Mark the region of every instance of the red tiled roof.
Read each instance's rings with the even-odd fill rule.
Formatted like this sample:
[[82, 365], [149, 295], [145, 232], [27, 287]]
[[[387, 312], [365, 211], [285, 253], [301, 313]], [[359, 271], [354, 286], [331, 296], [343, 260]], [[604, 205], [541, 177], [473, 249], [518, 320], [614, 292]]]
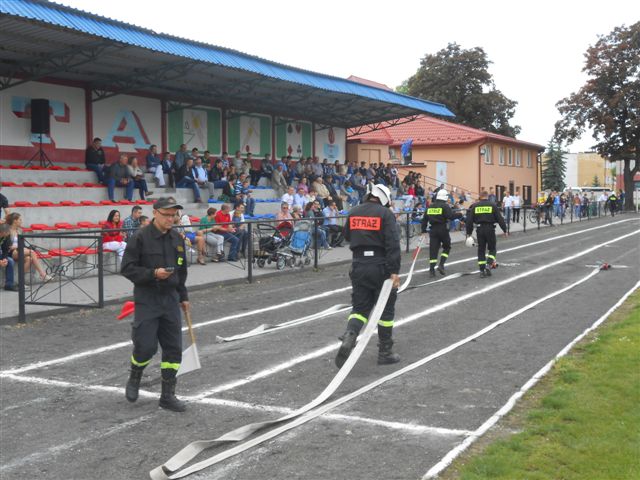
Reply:
[[399, 146], [409, 139], [413, 139], [413, 146], [457, 145], [464, 144], [470, 144], [490, 140], [533, 147], [539, 150], [544, 150], [543, 146], [523, 141], [510, 137], [496, 134], [473, 128], [425, 116], [420, 116], [416, 120], [398, 125], [392, 126], [379, 130], [349, 137], [348, 140], [356, 140], [362, 143], [379, 144], [385, 144]]

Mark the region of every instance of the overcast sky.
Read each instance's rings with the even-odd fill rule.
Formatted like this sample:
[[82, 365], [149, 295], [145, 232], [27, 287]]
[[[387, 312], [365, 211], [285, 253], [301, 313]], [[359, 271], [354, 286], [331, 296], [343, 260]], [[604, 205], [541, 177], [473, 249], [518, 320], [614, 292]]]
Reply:
[[[640, 2], [633, 0], [583, 0], [579, 2], [541, 0], [528, 2], [494, 0], [476, 1], [462, 0], [447, 2], [416, 0], [409, 1], [349, 0], [296, 1], [264, 0], [60, 0], [63, 4], [162, 32], [233, 49], [292, 66], [345, 78], [354, 75], [383, 83], [394, 89], [415, 72], [425, 54], [434, 54], [454, 41], [466, 49], [482, 47], [492, 63], [489, 68], [497, 88], [510, 99], [518, 102], [512, 123], [522, 127], [519, 139], [545, 145], [553, 133], [553, 126], [559, 115], [555, 106], [557, 101], [576, 91], [584, 84], [586, 77], [582, 72], [585, 51], [598, 40], [598, 35], [607, 35], [617, 26], [633, 24], [640, 19]], [[588, 134], [568, 148], [572, 152], [588, 150], [594, 142]]]

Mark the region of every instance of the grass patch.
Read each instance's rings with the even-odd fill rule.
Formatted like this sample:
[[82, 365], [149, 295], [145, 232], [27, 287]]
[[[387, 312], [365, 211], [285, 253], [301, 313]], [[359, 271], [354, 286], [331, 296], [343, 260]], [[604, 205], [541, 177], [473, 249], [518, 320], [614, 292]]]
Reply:
[[561, 480], [640, 480], [640, 292], [635, 292], [606, 322], [576, 345], [568, 355], [559, 360], [549, 374], [525, 395], [510, 414], [458, 459], [439, 477], [448, 480]]

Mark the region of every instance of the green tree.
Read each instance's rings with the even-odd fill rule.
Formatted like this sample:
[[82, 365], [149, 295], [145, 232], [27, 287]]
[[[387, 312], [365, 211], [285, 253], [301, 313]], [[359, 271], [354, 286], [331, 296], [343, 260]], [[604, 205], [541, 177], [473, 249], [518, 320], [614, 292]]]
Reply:
[[564, 156], [566, 152], [562, 150], [560, 145], [550, 141], [545, 152], [546, 160], [543, 166], [542, 177], [542, 181], [543, 189], [547, 189], [559, 191], [563, 191], [565, 187], [564, 179], [566, 170]]
[[508, 136], [515, 137], [521, 130], [519, 126], [513, 126], [509, 124], [514, 114], [517, 103], [505, 97], [495, 86], [492, 76], [487, 70], [490, 63], [484, 50], [479, 47], [468, 50], [462, 49], [457, 43], [450, 43], [446, 48], [441, 50], [434, 55], [428, 54], [423, 57], [416, 73], [397, 88], [398, 92], [445, 104], [457, 115], [450, 121]]
[[592, 181], [592, 185], [591, 186], [595, 187], [599, 187], [601, 186], [599, 178], [597, 175], [595, 175]]
[[610, 34], [599, 38], [595, 45], [589, 47], [585, 55], [586, 59], [583, 71], [587, 73], [588, 79], [579, 91], [559, 101], [556, 105], [562, 116], [561, 120], [556, 123], [555, 140], [571, 143], [582, 135], [587, 127], [593, 130], [593, 139], [597, 142], [593, 148], [610, 162], [623, 161], [624, 190], [628, 193], [625, 198], [625, 208], [633, 208], [633, 177], [640, 169], [640, 21], [628, 27], [624, 26], [615, 28]]

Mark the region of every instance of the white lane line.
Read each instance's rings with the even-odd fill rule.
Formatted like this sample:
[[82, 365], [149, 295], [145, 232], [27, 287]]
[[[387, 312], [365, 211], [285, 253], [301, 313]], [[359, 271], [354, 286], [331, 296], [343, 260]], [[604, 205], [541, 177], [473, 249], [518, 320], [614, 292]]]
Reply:
[[[21, 373], [46, 367], [65, 363], [86, 357], [96, 355], [132, 345], [130, 340], [109, 345], [46, 361], [35, 362], [21, 367], [12, 368], [7, 370], [0, 371], [0, 377], [9, 374], [14, 374]], [[350, 290], [351, 286], [324, 292], [316, 295], [274, 305], [260, 309], [245, 312], [200, 323], [193, 324], [193, 328], [195, 329], [222, 322], [254, 315], [268, 311], [276, 310], [281, 308], [299, 303], [304, 303], [336, 294], [342, 292]], [[612, 225], [638, 220], [634, 218], [613, 222], [598, 226], [529, 243], [506, 249], [500, 251], [501, 254], [572, 236], [586, 233], [595, 230], [608, 227]], [[456, 264], [474, 260], [478, 257], [474, 257], [448, 262], [448, 265]], [[426, 271], [426, 269], [418, 270], [414, 273]], [[402, 273], [401, 277], [407, 275]], [[185, 327], [182, 331], [186, 331]]]
[[[473, 291], [449, 301], [431, 307], [427, 309], [411, 315], [395, 322], [394, 328], [407, 324], [439, 311], [458, 304], [473, 297], [484, 294], [494, 289], [510, 284], [519, 279], [524, 278], [590, 253], [606, 244], [614, 243], [636, 234], [640, 233], [640, 229], [628, 234], [592, 247], [565, 258], [544, 265], [491, 284], [479, 290]], [[241, 379], [235, 380], [203, 391], [198, 397], [204, 397], [233, 389], [267, 377], [276, 373], [290, 368], [300, 363], [326, 355], [339, 347], [340, 343], [336, 342], [321, 348], [273, 366]]]
[[463, 345], [472, 341], [522, 313], [553, 297], [557, 296], [578, 285], [588, 280], [600, 271], [595, 269], [585, 277], [578, 281], [531, 303], [491, 324], [479, 331], [420, 360], [362, 387], [355, 391], [331, 402], [321, 405], [290, 421], [263, 434], [248, 440], [241, 444], [230, 448], [174, 473], [168, 478], [181, 478], [239, 454], [251, 448], [310, 421], [324, 414], [332, 409], [349, 401], [371, 390], [384, 383], [419, 367], [458, 348]]
[[0, 466], [0, 472], [6, 472], [21, 467], [25, 465], [29, 465], [47, 458], [56, 456], [66, 451], [80, 447], [92, 441], [102, 439], [120, 432], [121, 431], [135, 426], [152, 418], [154, 416], [149, 414], [94, 433], [84, 437], [80, 437], [74, 440], [54, 446], [42, 451], [33, 453]]
[[12, 405], [6, 407], [0, 410], [0, 414], [5, 414], [5, 413], [13, 410], [18, 409], [24, 408], [36, 404], [46, 402], [52, 399], [45, 397], [39, 397], [34, 399], [22, 402]]
[[424, 480], [434, 478], [447, 467], [451, 464], [453, 460], [495, 424], [515, 406], [516, 401], [520, 398], [542, 378], [553, 366], [561, 357], [566, 355], [575, 344], [581, 340], [589, 333], [594, 330], [608, 318], [615, 310], [619, 308], [630, 295], [640, 287], [640, 281], [626, 293], [603, 315], [591, 326], [579, 335], [567, 345], [550, 361], [535, 374], [491, 417], [460, 444], [450, 451], [421, 478]]
[[[357, 416], [337, 414], [324, 415], [327, 419], [350, 423], [365, 423], [396, 430], [402, 430], [410, 433], [419, 434], [453, 435], [458, 436], [470, 435], [472, 431], [457, 429], [450, 429], [441, 427], [427, 426], [410, 423], [392, 422]], [[126, 389], [119, 387], [87, 384], [47, 379], [44, 378], [11, 374], [4, 377], [18, 382], [35, 384], [45, 386], [67, 388], [90, 392], [108, 393], [123, 397]], [[282, 414], [288, 414], [296, 410], [291, 408], [264, 405], [231, 400], [214, 398], [203, 398], [199, 395], [193, 396], [184, 396], [179, 397], [186, 402], [207, 405], [211, 405]], [[160, 394], [142, 389], [138, 392], [141, 398], [158, 400]]]

